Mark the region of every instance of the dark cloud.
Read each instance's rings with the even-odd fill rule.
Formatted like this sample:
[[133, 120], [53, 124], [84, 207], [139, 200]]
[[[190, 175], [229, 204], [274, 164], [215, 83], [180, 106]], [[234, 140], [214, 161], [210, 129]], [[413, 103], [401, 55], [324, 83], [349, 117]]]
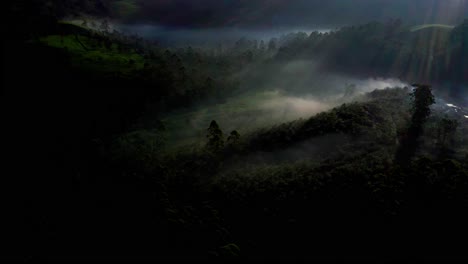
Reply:
[[129, 23], [137, 23], [156, 24], [171, 27], [196, 28], [210, 28], [229, 27], [252, 28], [292, 27], [331, 24], [349, 24], [364, 23], [374, 20], [386, 20], [392, 18], [400, 18], [407, 22], [414, 23], [434, 22], [451, 24], [460, 22], [463, 18], [468, 16], [468, 0], [133, 0], [139, 7], [138, 13], [125, 21]]

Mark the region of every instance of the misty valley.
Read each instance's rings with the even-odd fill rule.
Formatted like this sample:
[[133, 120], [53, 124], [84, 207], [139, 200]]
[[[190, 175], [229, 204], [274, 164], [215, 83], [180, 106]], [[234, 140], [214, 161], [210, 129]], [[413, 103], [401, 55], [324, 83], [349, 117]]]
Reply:
[[318, 1], [222, 1], [72, 0], [6, 1], [2, 75], [5, 124], [3, 176], [6, 180], [7, 251], [3, 258], [23, 261], [110, 260], [185, 261], [204, 260], [227, 261], [272, 260], [346, 261], [355, 260], [468, 260], [468, 50], [468, 1], [409, 1], [330, 0], [328, 4]]

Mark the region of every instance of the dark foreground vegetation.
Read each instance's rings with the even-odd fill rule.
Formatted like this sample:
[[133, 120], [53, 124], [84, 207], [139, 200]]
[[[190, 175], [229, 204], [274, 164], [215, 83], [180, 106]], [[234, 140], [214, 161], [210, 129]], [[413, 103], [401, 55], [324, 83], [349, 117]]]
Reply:
[[[456, 95], [467, 82], [468, 44], [467, 21], [450, 32], [427, 33], [441, 35], [440, 52], [430, 62], [410, 49], [424, 44], [424, 31], [412, 36], [400, 22], [346, 28], [335, 33], [287, 36], [265, 43], [243, 39], [225, 50], [209, 50], [202, 48], [171, 49], [111, 30], [104, 19], [94, 22], [99, 29], [91, 29], [87, 20], [78, 25], [60, 20], [61, 13], [69, 13], [69, 7], [59, 5], [52, 12], [17, 1], [9, 13], [16, 26], [4, 29], [2, 80], [3, 84], [4, 144], [5, 158], [2, 166], [6, 225], [7, 258], [31, 260], [147, 259], [152, 260], [227, 259], [318, 260], [363, 259], [467, 259], [468, 216], [468, 128], [465, 116], [436, 111], [433, 87], [424, 84], [376, 91], [356, 97], [354, 101], [310, 117], [243, 134], [236, 131], [222, 131], [222, 125], [214, 121], [207, 125], [205, 141], [179, 148], [167, 146], [164, 123], [158, 117], [165, 112], [204, 103], [223, 102], [242, 90], [241, 79], [235, 74], [245, 68], [264, 68], [298, 58], [320, 57], [324, 69], [362, 74], [370, 69], [409, 81], [453, 84], [446, 93]], [[105, 4], [81, 12], [106, 12]], [[358, 54], [367, 54], [369, 61], [357, 60]], [[386, 51], [377, 57], [371, 47]], [[449, 58], [450, 64], [440, 62]]]

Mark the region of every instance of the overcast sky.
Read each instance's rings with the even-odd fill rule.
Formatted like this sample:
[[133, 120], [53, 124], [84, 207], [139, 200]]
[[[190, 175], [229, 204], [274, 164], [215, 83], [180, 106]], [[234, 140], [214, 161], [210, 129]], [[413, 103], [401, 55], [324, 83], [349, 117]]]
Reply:
[[339, 25], [358, 24], [376, 20], [384, 21], [393, 18], [400, 18], [409, 23], [442, 23], [453, 24], [458, 23], [468, 16], [468, 0], [118, 0], [124, 6], [137, 6], [136, 11], [131, 16], [127, 16], [126, 23], [143, 24], [151, 24], [175, 28], [213, 28], [232, 27], [248, 29], [268, 29], [280, 27], [314, 27], [320, 25]]

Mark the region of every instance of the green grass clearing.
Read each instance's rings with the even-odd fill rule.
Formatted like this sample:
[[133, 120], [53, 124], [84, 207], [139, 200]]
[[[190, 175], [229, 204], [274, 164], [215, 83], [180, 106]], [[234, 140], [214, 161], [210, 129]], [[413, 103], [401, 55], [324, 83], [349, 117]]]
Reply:
[[77, 35], [51, 35], [41, 39], [42, 43], [51, 47], [63, 49], [67, 50], [72, 56], [73, 65], [90, 70], [101, 72], [117, 72], [128, 73], [135, 69], [142, 68], [144, 64], [144, 60], [142, 56], [134, 52], [130, 53], [124, 53], [120, 52], [114, 43], [110, 49], [106, 48], [97, 41], [89, 37]]

